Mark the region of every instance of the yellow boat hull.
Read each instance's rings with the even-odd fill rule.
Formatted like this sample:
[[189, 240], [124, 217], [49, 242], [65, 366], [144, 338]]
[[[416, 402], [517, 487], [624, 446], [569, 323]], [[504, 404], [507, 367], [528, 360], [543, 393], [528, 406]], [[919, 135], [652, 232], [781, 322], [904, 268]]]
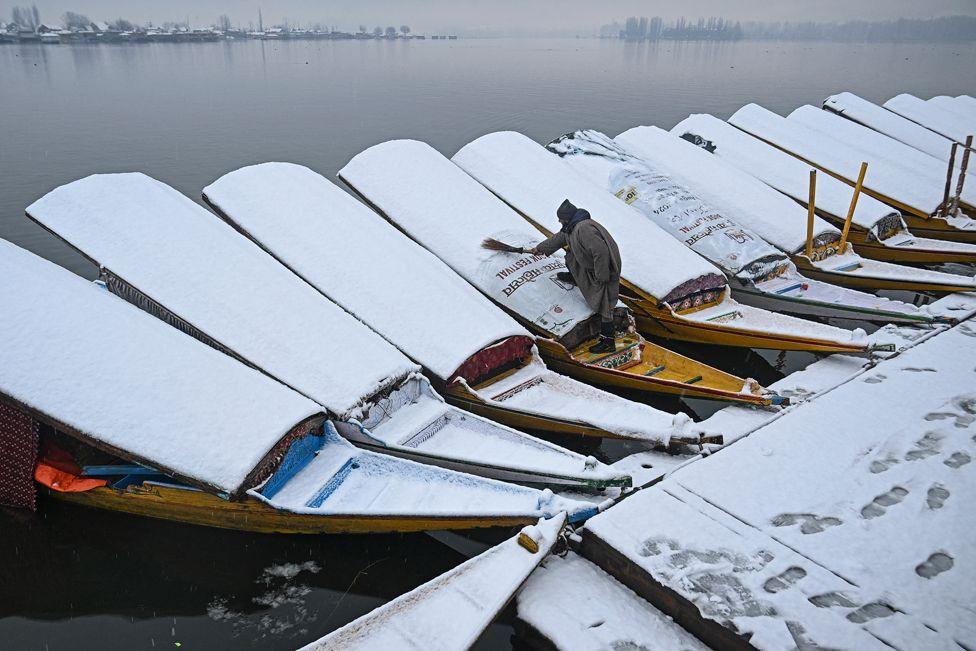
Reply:
[[936, 284], [924, 282], [913, 282], [895, 279], [883, 279], [859, 276], [855, 274], [825, 270], [814, 266], [803, 256], [796, 255], [791, 257], [798, 268], [804, 276], [814, 279], [853, 289], [864, 290], [885, 290], [906, 291], [924, 293], [947, 293], [972, 291], [972, 286], [968, 284], [953, 285], [949, 284]]
[[[866, 230], [856, 229], [852, 226], [849, 235], [849, 241], [860, 255], [867, 258], [890, 263], [933, 264], [951, 263], [970, 264], [976, 263], [976, 251], [970, 252], [917, 248], [906, 248], [886, 246], [880, 242], [868, 239]], [[963, 242], [957, 236], [950, 241]], [[912, 228], [914, 234], [918, 236], [929, 237], [928, 235], [917, 235]], [[948, 240], [950, 238], [930, 238]], [[965, 231], [955, 231], [961, 234]], [[938, 221], [933, 218], [930, 222]]]
[[621, 296], [622, 300], [630, 307], [634, 314], [638, 330], [648, 336], [698, 343], [751, 348], [824, 353], [864, 353], [864, 345], [828, 341], [790, 335], [727, 327], [722, 325], [683, 319], [669, 309], [663, 308], [648, 299], [631, 296]]
[[743, 392], [746, 380], [683, 356], [644, 340], [638, 363], [624, 368], [605, 368], [596, 363], [590, 363], [586, 349], [596, 341], [587, 342], [571, 352], [557, 342], [539, 338], [537, 342], [540, 353], [549, 368], [584, 382], [615, 388], [686, 397], [729, 401], [757, 405], [783, 404], [783, 399], [769, 394], [761, 394], [757, 385], [752, 393]]
[[75, 493], [47, 492], [51, 497], [77, 505], [196, 525], [258, 533], [277, 534], [340, 534], [393, 533], [497, 527], [510, 527], [533, 523], [533, 518], [508, 517], [478, 518], [455, 516], [433, 517], [295, 514], [275, 509], [254, 498], [246, 497], [237, 501], [224, 500], [203, 491], [148, 484], [130, 486], [123, 490], [106, 487]]
[[904, 218], [907, 225], [915, 236], [965, 243], [976, 244], [976, 231], [957, 229], [943, 219], [937, 217], [923, 216], [916, 214], [905, 213]]

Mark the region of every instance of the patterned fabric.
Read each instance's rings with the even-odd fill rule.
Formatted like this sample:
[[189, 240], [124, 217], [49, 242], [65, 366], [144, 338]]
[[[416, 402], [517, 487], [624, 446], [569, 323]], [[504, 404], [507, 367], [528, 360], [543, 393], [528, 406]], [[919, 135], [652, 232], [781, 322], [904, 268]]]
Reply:
[[529, 354], [534, 343], [533, 338], [519, 335], [510, 337], [485, 348], [481, 350], [466, 360], [456, 371], [449, 382], [459, 377], [464, 379], [468, 384], [476, 384], [495, 370], [511, 362], [521, 359]]
[[36, 510], [36, 491], [33, 481], [33, 476], [38, 454], [39, 428], [37, 423], [28, 413], [0, 402], [0, 505]]

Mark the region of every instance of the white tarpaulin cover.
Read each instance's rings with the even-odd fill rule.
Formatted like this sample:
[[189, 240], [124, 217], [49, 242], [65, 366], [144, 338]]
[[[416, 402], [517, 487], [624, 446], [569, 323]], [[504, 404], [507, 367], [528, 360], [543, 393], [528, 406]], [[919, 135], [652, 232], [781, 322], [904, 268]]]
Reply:
[[[429, 252], [399, 232], [384, 219], [319, 174], [303, 166], [287, 163], [266, 163], [230, 172], [204, 189], [206, 199], [233, 222], [294, 271], [442, 379], [447, 380], [465, 360], [483, 348], [508, 337], [530, 334]], [[348, 264], [350, 253], [361, 263]]]
[[593, 182], [601, 185], [690, 248], [733, 275], [739, 274], [745, 268], [744, 277], [755, 277], [761, 268], [786, 262], [785, 255], [747, 228], [740, 225], [733, 219], [717, 210], [675, 179], [667, 172], [629, 153], [606, 135], [592, 130], [582, 130], [563, 137], [550, 144], [548, 148]]
[[329, 409], [336, 417], [354, 417], [365, 400], [420, 369], [385, 340], [330, 301], [220, 219], [170, 187], [141, 173], [94, 175], [56, 189], [27, 208], [28, 214], [132, 286], [244, 359]]
[[936, 132], [957, 142], [965, 143], [967, 136], [976, 134], [976, 126], [961, 116], [936, 105], [927, 102], [913, 95], [905, 93], [895, 96], [883, 104], [885, 108]]
[[623, 263], [622, 275], [661, 301], [679, 286], [704, 276], [721, 273], [717, 268], [686, 247], [677, 242], [658, 226], [573, 170], [569, 165], [526, 136], [515, 132], [496, 132], [477, 139], [459, 150], [452, 159], [458, 165], [532, 221], [553, 233], [560, 229], [555, 211], [565, 198], [587, 211], [611, 233], [618, 245]]
[[[689, 134], [688, 138], [699, 137], [707, 141], [711, 153], [763, 181], [773, 188], [805, 204], [809, 198], [809, 173], [813, 168], [810, 164], [790, 155], [719, 119], [707, 114], [699, 114], [690, 116], [675, 126], [670, 132], [679, 138]], [[819, 173], [817, 177], [816, 194], [816, 207], [842, 219], [846, 217], [853, 192], [853, 187], [824, 173]], [[900, 212], [865, 194], [860, 194], [853, 218], [853, 223], [867, 230], [872, 230], [879, 221], [894, 218], [901, 222]]]
[[142, 461], [229, 494], [237, 492], [249, 474], [297, 423], [322, 411], [318, 405], [268, 377], [195, 340], [93, 284], [6, 241], [0, 242], [0, 392], [89, 438], [130, 454]]
[[869, 161], [869, 169], [864, 181], [865, 187], [926, 214], [934, 214], [943, 200], [944, 180], [934, 181], [927, 177], [921, 177], [913, 170], [894, 160], [876, 158], [853, 144], [832, 138], [825, 134], [788, 120], [756, 104], [747, 104], [730, 117], [729, 123], [831, 172], [848, 179], [856, 179], [862, 162]]
[[[662, 166], [681, 178], [701, 197], [720, 210], [753, 229], [762, 237], [788, 253], [797, 252], [805, 246], [807, 211], [791, 199], [770, 187], [759, 179], [695, 145], [656, 127], [636, 127], [617, 136], [615, 140], [631, 152], [653, 164]], [[839, 238], [839, 231], [821, 218], [815, 217], [814, 236], [832, 235]]]
[[449, 160], [425, 143], [409, 140], [396, 140], [377, 145], [358, 154], [338, 173], [341, 178], [408, 234], [493, 300], [558, 339], [593, 314], [578, 289], [556, 279], [556, 273], [566, 269], [562, 254], [552, 257], [503, 253], [482, 249], [481, 242], [488, 236], [516, 246], [532, 247], [540, 240], [539, 233], [517, 214]]

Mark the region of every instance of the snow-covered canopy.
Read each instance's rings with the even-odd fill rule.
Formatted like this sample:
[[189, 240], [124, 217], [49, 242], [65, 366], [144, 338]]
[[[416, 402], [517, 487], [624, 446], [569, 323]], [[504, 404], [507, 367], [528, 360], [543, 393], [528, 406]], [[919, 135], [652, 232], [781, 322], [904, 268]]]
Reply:
[[285, 434], [301, 421], [322, 411], [318, 405], [268, 377], [195, 340], [89, 282], [6, 241], [0, 240], [0, 392], [79, 435], [137, 460], [220, 492], [238, 493], [246, 479]]
[[[948, 168], [947, 162], [912, 147], [893, 138], [814, 106], [806, 105], [796, 109], [787, 117], [788, 121], [800, 124], [842, 142], [847, 143], [868, 155], [869, 169], [880, 162], [895, 161], [914, 172], [918, 183], [924, 182], [943, 190]], [[976, 190], [972, 182], [964, 186], [962, 199], [970, 204], [976, 204]]]
[[27, 208], [28, 214], [129, 284], [240, 357], [342, 417], [349, 417], [365, 400], [418, 369], [401, 352], [322, 295], [213, 214], [165, 184], [140, 173], [94, 175], [56, 189]]
[[482, 248], [483, 239], [491, 237], [516, 246], [532, 247], [541, 239], [538, 231], [461, 169], [427, 144], [411, 140], [394, 140], [374, 146], [357, 155], [338, 174], [343, 180], [409, 235], [497, 303], [558, 338], [568, 333], [577, 324], [591, 317], [593, 313], [577, 288], [556, 281], [555, 274], [566, 267], [561, 256], [550, 258], [528, 254], [499, 253]]
[[913, 95], [906, 93], [893, 97], [883, 104], [885, 108], [955, 141], [965, 143], [967, 135], [976, 135], [976, 125], [964, 117], [937, 105], [925, 101]]
[[448, 379], [466, 359], [488, 345], [508, 337], [530, 334], [437, 258], [331, 182], [307, 167], [286, 163], [265, 163], [231, 172], [204, 189], [204, 198], [228, 219], [295, 272], [442, 379]]
[[[758, 178], [777, 190], [803, 203], [809, 201], [809, 172], [814, 168], [809, 164], [774, 147], [719, 119], [707, 114], [696, 114], [688, 117], [673, 128], [671, 133], [679, 137], [688, 134], [708, 140], [715, 148], [712, 153], [733, 165]], [[816, 195], [816, 207], [844, 220], [849, 207], [853, 192], [851, 186], [826, 174], [820, 173], [817, 178]], [[863, 193], [859, 198], [852, 222], [868, 230], [886, 218], [901, 218], [897, 210]]]
[[551, 232], [557, 232], [560, 227], [555, 211], [565, 199], [590, 212], [591, 216], [608, 230], [617, 242], [623, 262], [622, 276], [660, 301], [683, 284], [709, 274], [722, 274], [718, 269], [630, 207], [571, 168], [567, 163], [524, 135], [511, 131], [488, 134], [470, 143], [457, 152], [452, 160], [492, 191], [532, 221]]
[[[824, 107], [854, 121], [887, 135], [941, 160], [948, 161], [951, 154], [952, 140], [902, 116], [866, 100], [850, 92], [844, 92], [827, 98], [824, 103]], [[956, 165], [960, 165], [957, 158]]]
[[933, 215], [941, 203], [944, 183], [933, 183], [926, 177], [922, 179], [912, 170], [895, 160], [875, 158], [865, 151], [848, 143], [784, 118], [756, 104], [747, 104], [729, 118], [729, 123], [831, 172], [849, 179], [856, 179], [862, 162], [869, 162], [869, 168], [864, 182], [864, 186], [924, 213]]
[[[656, 127], [636, 127], [617, 136], [615, 140], [629, 151], [667, 170], [711, 204], [740, 223], [747, 225], [765, 239], [789, 254], [802, 250], [806, 241], [807, 211], [793, 200], [737, 167], [693, 144]], [[826, 234], [839, 234], [838, 230], [822, 219], [815, 217], [814, 237]]]
[[582, 130], [563, 136], [546, 147], [561, 156], [571, 167], [640, 212], [671, 235], [730, 274], [737, 274], [759, 260], [769, 262], [777, 258], [785, 261], [785, 255], [754, 233], [703, 200], [671, 176], [669, 172], [629, 153], [609, 137], [594, 130]]

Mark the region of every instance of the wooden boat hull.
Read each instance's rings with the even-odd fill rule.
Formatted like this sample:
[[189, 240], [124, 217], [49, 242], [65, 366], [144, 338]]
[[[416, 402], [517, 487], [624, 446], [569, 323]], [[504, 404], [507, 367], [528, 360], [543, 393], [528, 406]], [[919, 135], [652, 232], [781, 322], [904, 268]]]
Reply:
[[[579, 349], [572, 354], [564, 347], [552, 340], [539, 338], [537, 342], [540, 353], [549, 368], [579, 380], [609, 387], [685, 397], [730, 401], [763, 406], [788, 403], [787, 399], [768, 393], [746, 393], [742, 391], [747, 381], [645, 341], [642, 348], [640, 364], [623, 369], [612, 369], [581, 361], [577, 356]], [[668, 371], [666, 376], [664, 371], [657, 374], [645, 375], [662, 366]], [[588, 341], [581, 349], [593, 343]], [[697, 382], [687, 382], [696, 378]]]
[[941, 293], [968, 292], [972, 291], [972, 284], [948, 284], [925, 282], [914, 282], [903, 280], [860, 276], [853, 274], [822, 269], [811, 265], [804, 256], [792, 256], [793, 261], [805, 276], [818, 280], [854, 289], [865, 290], [883, 290], [906, 291], [924, 293]]
[[278, 534], [337, 534], [392, 533], [519, 526], [534, 523], [536, 518], [511, 516], [483, 518], [464, 516], [377, 516], [297, 514], [275, 509], [252, 497], [246, 497], [238, 501], [228, 501], [202, 491], [154, 484], [131, 485], [123, 490], [105, 487], [78, 493], [46, 492], [53, 498], [78, 505], [189, 524], [257, 533]]
[[563, 435], [574, 435], [607, 438], [627, 438], [585, 423], [543, 416], [506, 408], [485, 402], [467, 394], [445, 388], [441, 394], [449, 404], [496, 422], [521, 430], [531, 430]]
[[[887, 246], [880, 242], [868, 238], [866, 230], [851, 225], [848, 241], [855, 247], [857, 252], [865, 258], [894, 263], [927, 264], [957, 263], [964, 264], [976, 264], [976, 250], [968, 252], [948, 250]], [[964, 240], [957, 237], [932, 238], [962, 243]], [[938, 222], [949, 226], [944, 220], [934, 219], [925, 220], [930, 226]], [[932, 237], [929, 235], [915, 232], [917, 228], [911, 228], [912, 234], [918, 237]], [[953, 232], [962, 234], [967, 232], [953, 228]]]
[[753, 288], [735, 287], [732, 294], [740, 303], [772, 311], [812, 317], [862, 320], [881, 323], [893, 323], [926, 324], [936, 322], [937, 318], [920, 313], [916, 315], [899, 312], [877, 310], [839, 303], [833, 304], [794, 298], [787, 298]]
[[976, 231], [962, 230], [954, 227], [943, 219], [906, 212], [902, 214], [907, 225], [915, 236], [965, 243], [976, 244]]
[[621, 296], [622, 300], [633, 310], [638, 330], [645, 335], [691, 342], [738, 347], [794, 351], [804, 351], [822, 353], [846, 353], [863, 354], [865, 350], [863, 345], [854, 343], [848, 344], [804, 337], [742, 329], [734, 329], [697, 321], [684, 320], [669, 310], [664, 310], [647, 300], [630, 296]]

